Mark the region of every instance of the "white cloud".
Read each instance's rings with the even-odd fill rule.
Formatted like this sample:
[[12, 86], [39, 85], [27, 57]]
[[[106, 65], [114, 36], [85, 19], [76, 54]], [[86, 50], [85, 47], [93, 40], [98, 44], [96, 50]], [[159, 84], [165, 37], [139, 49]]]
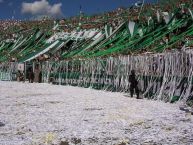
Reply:
[[36, 1], [32, 3], [23, 2], [22, 4], [22, 8], [21, 12], [24, 14], [40, 15], [47, 15], [55, 17], [62, 16], [63, 14], [61, 9], [62, 5], [62, 3], [52, 4], [54, 5], [48, 4], [50, 3], [46, 0], [42, 0], [40, 1]]

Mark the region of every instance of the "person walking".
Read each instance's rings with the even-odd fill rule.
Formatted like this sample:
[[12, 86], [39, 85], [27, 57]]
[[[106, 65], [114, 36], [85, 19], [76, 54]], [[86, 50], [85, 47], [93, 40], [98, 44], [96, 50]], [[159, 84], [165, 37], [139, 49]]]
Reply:
[[131, 70], [131, 74], [129, 76], [130, 90], [131, 97], [133, 97], [134, 92], [134, 90], [137, 96], [137, 99], [141, 99], [139, 97], [139, 93], [138, 82], [136, 78], [135, 71], [133, 70]]

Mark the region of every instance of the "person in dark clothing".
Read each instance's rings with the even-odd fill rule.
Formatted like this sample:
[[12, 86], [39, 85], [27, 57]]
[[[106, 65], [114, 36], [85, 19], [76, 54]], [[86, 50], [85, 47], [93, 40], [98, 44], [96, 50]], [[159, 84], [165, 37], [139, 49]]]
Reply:
[[17, 81], [21, 82], [21, 81], [25, 82], [25, 80], [24, 73], [19, 70], [17, 74]]
[[20, 82], [21, 72], [22, 71], [18, 70], [17, 75], [17, 81]]
[[37, 82], [42, 83], [42, 74], [40, 70], [39, 77], [39, 81]]
[[33, 83], [34, 79], [34, 74], [32, 68], [29, 70], [29, 76], [28, 80], [29, 78], [29, 83]]
[[138, 82], [136, 78], [135, 72], [136, 71], [132, 70], [130, 75], [129, 75], [130, 89], [130, 93], [132, 98], [135, 90], [136, 96], [137, 94], [137, 99], [139, 99], [139, 93]]

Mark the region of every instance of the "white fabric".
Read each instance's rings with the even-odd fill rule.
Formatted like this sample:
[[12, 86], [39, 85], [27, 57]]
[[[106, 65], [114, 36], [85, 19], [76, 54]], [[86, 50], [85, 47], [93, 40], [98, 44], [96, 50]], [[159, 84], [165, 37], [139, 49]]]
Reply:
[[131, 21], [129, 21], [129, 25], [128, 25], [131, 36], [133, 36], [134, 32], [135, 24], [135, 22]]

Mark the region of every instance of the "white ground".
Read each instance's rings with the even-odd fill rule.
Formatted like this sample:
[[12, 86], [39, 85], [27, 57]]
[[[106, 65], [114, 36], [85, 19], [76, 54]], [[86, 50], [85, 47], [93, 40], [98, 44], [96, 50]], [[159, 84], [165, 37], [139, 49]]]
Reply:
[[0, 128], [0, 145], [29, 145], [60, 144], [61, 141], [67, 140], [71, 145], [76, 139], [79, 144], [88, 145], [114, 145], [126, 142], [132, 145], [172, 145], [176, 144], [181, 145], [193, 145], [193, 116], [184, 112], [179, 110], [178, 104], [172, 104], [149, 100], [138, 100], [134, 98], [125, 97], [123, 93], [114, 93], [89, 89], [67, 86], [59, 86], [47, 84], [34, 84], [11, 82], [0, 82], [0, 121], [6, 125]]

